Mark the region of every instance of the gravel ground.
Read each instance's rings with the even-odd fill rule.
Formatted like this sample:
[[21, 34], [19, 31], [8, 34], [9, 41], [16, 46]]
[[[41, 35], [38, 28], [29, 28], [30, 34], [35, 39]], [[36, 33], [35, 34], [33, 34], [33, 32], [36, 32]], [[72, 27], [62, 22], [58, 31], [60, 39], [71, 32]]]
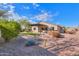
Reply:
[[54, 54], [41, 47], [37, 46], [34, 46], [26, 47], [25, 44], [26, 39], [29, 39], [26, 37], [18, 37], [17, 40], [7, 43], [5, 43], [5, 44], [0, 46], [0, 56], [55, 56], [57, 54]]
[[[60, 56], [58, 55], [63, 56], [75, 56], [73, 55], [79, 56], [79, 32], [76, 33], [78, 34], [61, 34], [65, 37], [61, 38], [50, 38], [48, 37], [50, 36], [45, 35], [43, 36], [44, 40], [46, 38], [49, 38], [48, 40], [46, 44], [47, 44], [45, 48], [43, 44], [41, 44], [38, 46], [39, 45], [27, 47], [25, 46], [25, 42], [30, 39], [33, 39], [31, 40], [35, 39], [35, 42], [37, 40], [39, 36], [38, 37], [26, 36], [21, 36], [19, 37], [15, 40], [8, 43], [3, 44], [5, 45], [0, 45], [0, 56], [56, 56], [56, 55]], [[43, 41], [42, 43], [44, 43]]]
[[45, 44], [47, 44], [46, 47], [42, 47], [45, 48], [49, 51], [54, 53], [59, 56], [59, 55], [62, 56], [79, 56], [79, 32], [75, 33], [77, 34], [62, 34], [65, 36], [62, 38], [51, 38], [51, 40], [48, 39], [47, 43]]

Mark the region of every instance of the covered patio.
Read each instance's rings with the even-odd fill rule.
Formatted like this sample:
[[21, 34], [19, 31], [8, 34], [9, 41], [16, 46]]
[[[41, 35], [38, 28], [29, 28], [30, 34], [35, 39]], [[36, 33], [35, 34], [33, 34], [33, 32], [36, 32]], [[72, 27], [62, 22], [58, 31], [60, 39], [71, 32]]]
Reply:
[[40, 32], [44, 32], [48, 31], [48, 26], [47, 25], [39, 24], [33, 24], [31, 25], [32, 27], [32, 32], [37, 32], [35, 33]]

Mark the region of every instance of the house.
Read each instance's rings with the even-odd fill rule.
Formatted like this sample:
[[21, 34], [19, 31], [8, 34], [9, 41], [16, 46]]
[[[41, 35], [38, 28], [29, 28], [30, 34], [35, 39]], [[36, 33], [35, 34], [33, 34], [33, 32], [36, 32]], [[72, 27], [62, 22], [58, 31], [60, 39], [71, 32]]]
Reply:
[[31, 23], [32, 29], [31, 28], [32, 32], [38, 33], [42, 32], [46, 32], [50, 30], [62, 32], [64, 32], [64, 28], [61, 26], [54, 24], [52, 24], [44, 22], [38, 22], [40, 23], [32, 24]]

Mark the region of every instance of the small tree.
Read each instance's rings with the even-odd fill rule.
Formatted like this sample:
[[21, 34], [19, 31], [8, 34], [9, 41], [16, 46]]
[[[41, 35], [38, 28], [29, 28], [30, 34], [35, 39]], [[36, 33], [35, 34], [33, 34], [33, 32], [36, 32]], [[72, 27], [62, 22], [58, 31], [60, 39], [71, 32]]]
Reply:
[[[29, 31], [31, 27], [29, 22], [27, 21], [29, 20], [23, 19], [21, 20], [19, 20], [19, 22], [21, 26], [22, 30], [27, 31]], [[24, 28], [25, 29], [22, 28], [23, 26]]]

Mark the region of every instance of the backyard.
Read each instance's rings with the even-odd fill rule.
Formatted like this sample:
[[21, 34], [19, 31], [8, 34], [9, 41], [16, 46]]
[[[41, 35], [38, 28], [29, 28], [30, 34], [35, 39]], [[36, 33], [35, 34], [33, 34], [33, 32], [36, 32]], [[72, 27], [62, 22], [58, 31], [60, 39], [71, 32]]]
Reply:
[[[78, 36], [79, 34], [79, 30], [74, 28], [73, 29], [71, 28], [63, 29], [66, 31], [63, 33], [58, 32], [60, 31], [51, 31], [51, 30], [47, 32], [37, 33], [35, 33], [31, 31], [29, 31], [29, 25], [30, 27], [30, 28], [32, 27], [28, 24], [30, 23], [27, 24], [27, 22], [24, 20], [19, 21], [22, 23], [18, 23], [17, 21], [12, 21], [14, 20], [9, 21], [4, 19], [5, 20], [0, 20], [0, 26], [1, 24], [0, 29], [1, 33], [0, 34], [1, 35], [0, 40], [0, 55], [3, 56], [1, 55], [6, 56], [78, 56], [79, 54], [79, 40]], [[24, 25], [27, 27], [28, 26], [28, 28], [22, 29], [20, 24], [23, 24], [24, 21], [25, 24]]]
[[[49, 56], [56, 55], [52, 53], [41, 47], [36, 45], [37, 46], [31, 46], [29, 47], [25, 46], [25, 42], [27, 41], [28, 37], [27, 36], [25, 37], [19, 37], [15, 40], [11, 42], [6, 43], [0, 46], [0, 55], [3, 56]], [[31, 39], [32, 39], [32, 38], [31, 37]]]
[[[37, 4], [36, 7], [33, 7], [35, 4], [28, 4], [30, 7], [27, 8], [25, 8], [25, 5], [27, 7], [27, 4], [24, 4], [22, 5], [22, 4], [6, 4], [4, 5], [4, 4], [0, 4], [0, 7], [3, 7], [2, 9], [0, 9], [0, 56], [79, 56], [79, 25], [78, 25], [79, 23], [74, 23], [75, 21], [74, 19], [77, 19], [77, 18], [70, 18], [71, 16], [70, 17], [71, 13], [70, 14], [68, 14], [68, 20], [67, 20], [67, 17], [65, 18], [61, 16], [67, 16], [67, 12], [65, 13], [62, 12], [63, 11], [63, 9], [67, 10], [66, 9], [70, 9], [66, 7], [66, 9], [64, 8], [63, 7], [65, 7], [65, 6], [62, 5], [62, 7], [63, 9], [60, 9], [60, 10], [62, 10], [61, 13], [62, 15], [60, 15], [60, 17], [56, 18], [57, 20], [55, 22], [53, 22], [54, 21], [53, 18], [55, 18], [55, 16], [58, 16], [58, 13], [55, 14], [52, 14], [53, 12], [52, 11], [53, 9], [52, 9], [52, 6], [56, 6], [52, 4], [48, 4], [47, 3], [44, 5], [50, 6], [49, 9], [51, 9], [49, 11], [51, 10], [52, 13], [46, 11], [46, 9], [48, 9], [48, 8], [45, 7], [45, 6], [43, 6], [43, 4], [41, 4], [39, 3], [41, 5], [43, 6], [43, 8], [45, 8], [45, 11], [41, 9], [37, 8], [39, 5]], [[27, 12], [26, 10], [21, 10], [21, 11], [23, 11], [23, 12], [19, 13], [20, 10], [19, 8], [12, 7], [15, 5], [16, 7], [19, 6], [19, 7], [22, 7], [22, 9], [25, 8], [25, 9], [29, 9]], [[69, 25], [72, 25], [71, 21], [73, 21], [71, 19], [73, 19], [74, 20], [73, 22], [73, 24], [77, 24], [77, 26], [75, 25], [74, 26], [69, 26]], [[68, 13], [72, 11], [72, 13], [73, 13], [74, 9], [76, 10], [75, 8], [71, 10], [69, 10], [69, 12]], [[76, 15], [78, 16], [78, 14], [75, 13], [75, 11], [74, 14], [72, 14], [72, 17], [73, 15], [75, 16]], [[65, 21], [59, 20], [59, 19], [65, 19]], [[3, 8], [7, 6], [8, 7], [7, 9], [6, 8]], [[69, 5], [73, 6], [70, 3]], [[59, 7], [58, 8], [57, 10], [59, 10]], [[58, 6], [61, 6], [58, 4]], [[7, 10], [9, 8], [10, 10]], [[57, 23], [60, 23], [60, 24], [57, 24]], [[29, 8], [31, 7], [32, 9]], [[71, 20], [70, 22], [69, 19]], [[24, 5], [24, 7], [23, 6]], [[33, 9], [35, 9], [33, 10]], [[15, 12], [15, 11], [17, 11]], [[30, 11], [28, 12], [28, 11]], [[77, 13], [79, 13], [77, 12]], [[65, 4], [64, 4], [65, 5]], [[17, 6], [16, 5], [17, 5]], [[52, 5], [52, 6], [51, 5]], [[67, 5], [68, 6], [68, 5]], [[3, 6], [4, 6], [4, 7]], [[36, 9], [37, 8], [37, 9]], [[38, 9], [38, 10], [37, 9]], [[73, 10], [73, 11], [72, 10]], [[65, 11], [64, 11], [65, 12]], [[78, 19], [79, 20], [79, 19]], [[53, 20], [53, 21], [52, 20]], [[76, 21], [77, 22], [77, 21]], [[78, 22], [79, 22], [79, 21]]]
[[[61, 38], [53, 38], [47, 39], [46, 43], [46, 47], [44, 41], [44, 40], [45, 35], [47, 37], [46, 35], [48, 34], [42, 35], [42, 34], [38, 36], [28, 35], [20, 35], [15, 39], [17, 40], [13, 40], [4, 44], [1, 44], [0, 49], [0, 55], [4, 55], [9, 56], [7, 55], [12, 56], [58, 56], [56, 55], [60, 56], [58, 55], [63, 56], [74, 56], [75, 54], [75, 56], [79, 55], [79, 39], [78, 41], [79, 38], [77, 37], [79, 34], [79, 32], [75, 33], [77, 34], [71, 34], [63, 33], [65, 34], [60, 33], [65, 36], [63, 38], [59, 37]], [[39, 44], [34, 45], [26, 46], [26, 42], [30, 40], [31, 41], [33, 41], [37, 43], [39, 42]], [[43, 39], [39, 39], [42, 37]]]

